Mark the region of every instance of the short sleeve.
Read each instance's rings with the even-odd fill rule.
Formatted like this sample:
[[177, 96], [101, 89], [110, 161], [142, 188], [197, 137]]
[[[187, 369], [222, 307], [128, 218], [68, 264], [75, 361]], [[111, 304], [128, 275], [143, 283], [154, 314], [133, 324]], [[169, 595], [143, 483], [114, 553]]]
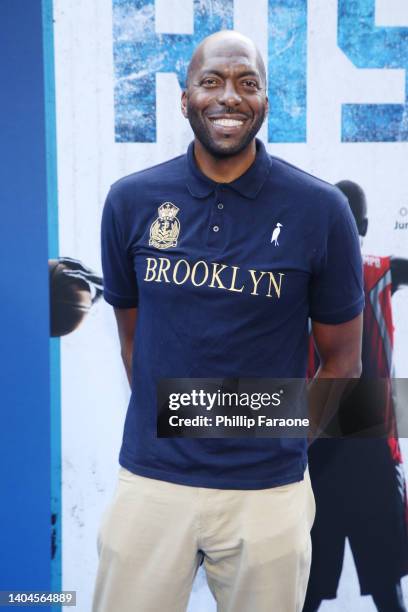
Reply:
[[324, 242], [323, 252], [320, 253], [320, 261], [311, 279], [309, 296], [310, 304], [309, 314], [311, 319], [325, 324], [338, 324], [346, 322], [354, 318], [361, 313], [364, 307], [363, 265], [357, 227], [347, 200], [340, 193], [329, 224], [328, 234]]
[[123, 233], [112, 202], [112, 189], [106, 199], [102, 215], [101, 232], [101, 253], [104, 287], [104, 297], [106, 301], [114, 307], [123, 308], [132, 308], [138, 306], [138, 294], [136, 278], [132, 260], [125, 246]]

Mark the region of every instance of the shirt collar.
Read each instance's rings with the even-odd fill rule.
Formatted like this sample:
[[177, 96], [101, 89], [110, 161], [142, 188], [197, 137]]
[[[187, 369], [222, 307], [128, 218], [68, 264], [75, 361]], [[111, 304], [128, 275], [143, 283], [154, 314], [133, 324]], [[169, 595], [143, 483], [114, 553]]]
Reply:
[[250, 199], [255, 199], [262, 187], [270, 171], [272, 163], [271, 159], [267, 152], [263, 143], [258, 139], [256, 139], [256, 156], [254, 161], [244, 174], [233, 181], [228, 183], [217, 183], [202, 173], [197, 164], [194, 155], [194, 142], [191, 142], [187, 151], [187, 187], [192, 196], [200, 198], [206, 197], [215, 190], [217, 186], [226, 186], [236, 191], [241, 195]]

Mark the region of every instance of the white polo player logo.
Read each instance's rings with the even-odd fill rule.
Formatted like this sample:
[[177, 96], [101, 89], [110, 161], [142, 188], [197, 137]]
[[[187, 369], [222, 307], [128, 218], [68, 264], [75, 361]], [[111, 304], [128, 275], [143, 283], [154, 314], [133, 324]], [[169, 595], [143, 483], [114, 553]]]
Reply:
[[275, 246], [279, 246], [278, 238], [281, 230], [280, 228], [283, 227], [281, 223], [278, 222], [275, 227], [273, 231], [271, 239], [271, 243], [274, 243]]

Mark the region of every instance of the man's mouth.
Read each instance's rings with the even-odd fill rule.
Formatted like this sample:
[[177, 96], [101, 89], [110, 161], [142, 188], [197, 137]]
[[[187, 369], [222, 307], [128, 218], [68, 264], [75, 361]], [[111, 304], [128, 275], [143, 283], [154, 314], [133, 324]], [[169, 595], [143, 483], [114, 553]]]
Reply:
[[214, 130], [220, 134], [228, 135], [232, 135], [236, 132], [238, 132], [247, 121], [248, 117], [241, 115], [237, 115], [232, 117], [220, 116], [207, 116], [207, 119]]
[[243, 125], [244, 121], [243, 120], [227, 119], [223, 119], [211, 119], [210, 120], [213, 124], [214, 125], [224, 127], [239, 127]]

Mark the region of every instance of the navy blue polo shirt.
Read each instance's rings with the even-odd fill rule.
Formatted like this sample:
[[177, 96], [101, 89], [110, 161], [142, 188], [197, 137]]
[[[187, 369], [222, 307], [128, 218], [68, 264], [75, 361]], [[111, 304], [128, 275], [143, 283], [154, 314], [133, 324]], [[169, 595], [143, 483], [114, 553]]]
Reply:
[[338, 324], [356, 317], [364, 307], [361, 254], [355, 222], [346, 199], [337, 188], [267, 153], [262, 142], [257, 140], [256, 159], [246, 172], [231, 183], [216, 183], [201, 172], [195, 161], [192, 142], [186, 154], [123, 178], [111, 186], [102, 215], [102, 258], [105, 300], [116, 308], [138, 308], [132, 367], [132, 392], [128, 408], [119, 460], [121, 465], [136, 474], [181, 484], [224, 489], [256, 489], [272, 487], [301, 480], [307, 463], [307, 444], [304, 438], [236, 438], [230, 439], [156, 438], [156, 386], [160, 378], [208, 378], [241, 377], [302, 378], [306, 376], [308, 344], [308, 318], [327, 324]]

